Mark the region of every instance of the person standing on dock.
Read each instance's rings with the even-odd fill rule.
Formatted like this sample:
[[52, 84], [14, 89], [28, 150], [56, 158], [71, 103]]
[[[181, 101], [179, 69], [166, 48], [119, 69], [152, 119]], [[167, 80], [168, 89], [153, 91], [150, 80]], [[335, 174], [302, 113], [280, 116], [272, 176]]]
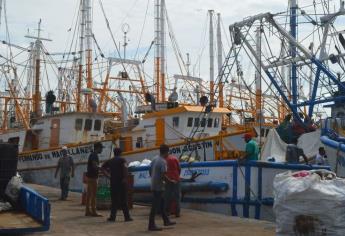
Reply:
[[167, 181], [165, 187], [164, 197], [165, 209], [168, 215], [170, 214], [170, 210], [173, 203], [175, 204], [175, 212], [174, 212], [176, 217], [180, 217], [180, 198], [181, 194], [180, 177], [181, 170], [180, 163], [176, 156], [172, 155], [169, 155], [166, 160], [167, 164], [167, 173], [166, 175], [168, 180]]
[[86, 205], [86, 209], [85, 216], [92, 216], [96, 217], [101, 216], [96, 211], [96, 199], [97, 187], [99, 171], [99, 159], [98, 154], [102, 153], [103, 147], [102, 143], [99, 143], [99, 142], [94, 144], [94, 151], [90, 154], [87, 165], [87, 171], [86, 175], [87, 179], [87, 190]]
[[111, 202], [111, 214], [107, 221], [115, 222], [117, 213], [118, 206], [122, 209], [124, 216], [125, 222], [134, 221], [130, 216], [129, 212], [127, 199], [128, 199], [127, 185], [128, 173], [127, 164], [125, 159], [121, 157], [121, 148], [114, 148], [113, 152], [115, 157], [107, 161], [102, 165], [102, 169], [105, 174], [110, 177]]
[[68, 153], [68, 149], [65, 145], [64, 147], [63, 145], [61, 153], [62, 155], [58, 161], [58, 163], [55, 174], [55, 178], [57, 178], [57, 175], [59, 171], [60, 173], [60, 181], [61, 195], [60, 200], [66, 200], [68, 196], [70, 179], [72, 177], [73, 179], [74, 175], [74, 163], [72, 158]]
[[163, 143], [160, 147], [160, 155], [155, 157], [152, 162], [149, 171], [151, 178], [152, 203], [149, 219], [148, 231], [161, 231], [162, 229], [156, 226], [155, 221], [155, 216], [158, 209], [160, 209], [162, 217], [164, 224], [164, 226], [168, 226], [176, 224], [175, 222], [171, 222], [168, 217], [165, 211], [164, 204], [163, 193], [165, 189], [165, 182], [167, 178], [166, 173], [167, 175], [167, 165], [166, 160], [169, 154], [169, 147]]
[[241, 159], [247, 160], [247, 161], [251, 160], [258, 161], [259, 149], [258, 145], [255, 140], [252, 139], [252, 134], [248, 133], [246, 133], [243, 137], [246, 143], [245, 150], [245, 156]]

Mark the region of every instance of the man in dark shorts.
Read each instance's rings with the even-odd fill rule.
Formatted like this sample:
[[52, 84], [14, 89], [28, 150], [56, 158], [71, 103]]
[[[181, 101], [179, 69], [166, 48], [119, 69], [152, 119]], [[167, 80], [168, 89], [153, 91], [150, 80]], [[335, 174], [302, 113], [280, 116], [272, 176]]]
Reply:
[[94, 144], [94, 151], [90, 154], [87, 165], [87, 171], [86, 175], [87, 179], [87, 188], [86, 207], [85, 216], [95, 216], [93, 217], [101, 216], [96, 211], [96, 197], [98, 180], [99, 168], [99, 159], [98, 154], [102, 153], [103, 147], [102, 143], [99, 143], [99, 142]]
[[61, 195], [60, 200], [66, 200], [68, 196], [70, 179], [72, 177], [73, 179], [74, 175], [74, 163], [72, 158], [68, 153], [68, 148], [65, 146], [63, 146], [61, 151], [62, 155], [59, 160], [58, 163], [55, 174], [55, 178], [57, 178], [57, 175], [59, 172], [60, 176], [60, 181]]
[[148, 230], [151, 231], [161, 231], [162, 229], [156, 226], [155, 221], [155, 216], [158, 209], [160, 209], [164, 224], [164, 226], [168, 226], [176, 224], [175, 222], [171, 222], [168, 217], [165, 211], [164, 204], [163, 194], [165, 189], [165, 182], [168, 177], [166, 176], [167, 170], [167, 166], [166, 159], [169, 154], [169, 147], [163, 143], [160, 147], [160, 155], [156, 156], [153, 160], [151, 164], [149, 172], [150, 172], [151, 180], [152, 202], [151, 210], [150, 212]]
[[102, 169], [105, 174], [110, 177], [111, 201], [111, 212], [108, 221], [113, 222], [116, 220], [117, 211], [118, 207], [122, 209], [124, 216], [125, 222], [132, 221], [129, 212], [127, 198], [128, 200], [127, 193], [127, 184], [128, 172], [126, 160], [120, 156], [121, 154], [121, 148], [114, 148], [113, 152], [115, 157], [107, 161], [102, 165]]

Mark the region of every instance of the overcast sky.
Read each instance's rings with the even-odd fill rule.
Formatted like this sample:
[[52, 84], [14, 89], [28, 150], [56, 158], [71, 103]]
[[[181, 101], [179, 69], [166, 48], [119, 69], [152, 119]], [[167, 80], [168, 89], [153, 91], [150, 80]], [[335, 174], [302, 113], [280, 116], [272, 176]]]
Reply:
[[[262, 1], [252, 0], [194, 0], [190, 1], [182, 0], [166, 0], [166, 4], [168, 12], [178, 43], [183, 55], [190, 52], [192, 64], [195, 63], [202, 49], [208, 42], [204, 40], [207, 21], [207, 11], [211, 9], [221, 13], [224, 24], [225, 32], [228, 36], [227, 28], [229, 24], [242, 19], [247, 16], [269, 11], [274, 12], [282, 11], [286, 10], [288, 1], [282, 0], [266, 0]], [[79, 0], [7, 0], [6, 10], [9, 30], [12, 42], [20, 45], [27, 46], [30, 40], [23, 38], [29, 28], [31, 34], [37, 27], [37, 22], [42, 18], [43, 36], [51, 38], [54, 41], [46, 43], [46, 47], [52, 52], [63, 52], [69, 45], [69, 41], [71, 38], [72, 31], [68, 32], [74, 23], [79, 3]], [[142, 59], [150, 44], [153, 39], [153, 12], [154, 0], [102, 0], [107, 15], [113, 32], [117, 41], [121, 41], [123, 35], [120, 27], [125, 23], [130, 24], [128, 54], [133, 56], [137, 48], [147, 8], [146, 22], [139, 50], [138, 58]], [[114, 50], [114, 46], [110, 39], [103, 15], [100, 9], [99, 0], [93, 0], [94, 12], [93, 17], [94, 21], [93, 31], [99, 44], [106, 55], [110, 55]], [[180, 73], [172, 50], [168, 41], [168, 72], [170, 76], [177, 73]], [[208, 77], [208, 50], [206, 46], [201, 65], [201, 77]], [[5, 25], [4, 17], [2, 15], [1, 28], [1, 39], [5, 37], [4, 33]], [[152, 70], [152, 61], [148, 61], [146, 67], [147, 71]], [[149, 56], [153, 58], [153, 50]]]

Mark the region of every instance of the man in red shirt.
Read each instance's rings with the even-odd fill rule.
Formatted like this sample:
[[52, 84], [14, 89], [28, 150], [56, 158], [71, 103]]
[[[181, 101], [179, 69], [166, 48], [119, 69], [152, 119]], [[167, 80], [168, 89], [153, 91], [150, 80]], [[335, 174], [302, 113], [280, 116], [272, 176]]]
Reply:
[[180, 176], [181, 170], [179, 161], [175, 156], [171, 155], [169, 155], [166, 160], [167, 165], [166, 182], [164, 196], [164, 202], [166, 211], [169, 215], [172, 203], [175, 202], [176, 206], [176, 209], [175, 216], [178, 217], [180, 216], [180, 199], [181, 195]]

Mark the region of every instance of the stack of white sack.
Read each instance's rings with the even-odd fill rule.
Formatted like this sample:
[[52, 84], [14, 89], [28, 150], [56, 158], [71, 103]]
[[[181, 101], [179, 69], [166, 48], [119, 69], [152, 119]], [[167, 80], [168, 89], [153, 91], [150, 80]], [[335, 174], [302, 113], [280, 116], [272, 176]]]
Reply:
[[276, 217], [276, 235], [280, 236], [295, 235], [311, 235], [316, 236], [320, 235], [345, 236], [345, 180], [336, 177], [335, 173], [325, 170], [312, 170], [310, 171], [303, 171], [292, 173], [291, 171], [276, 175], [274, 182], [274, 210]]
[[151, 164], [151, 160], [145, 159], [141, 162], [140, 166], [150, 166]]
[[138, 161], [134, 161], [129, 163], [128, 167], [134, 167], [145, 166], [149, 166], [151, 165], [151, 161], [147, 159], [144, 159], [142, 162]]

